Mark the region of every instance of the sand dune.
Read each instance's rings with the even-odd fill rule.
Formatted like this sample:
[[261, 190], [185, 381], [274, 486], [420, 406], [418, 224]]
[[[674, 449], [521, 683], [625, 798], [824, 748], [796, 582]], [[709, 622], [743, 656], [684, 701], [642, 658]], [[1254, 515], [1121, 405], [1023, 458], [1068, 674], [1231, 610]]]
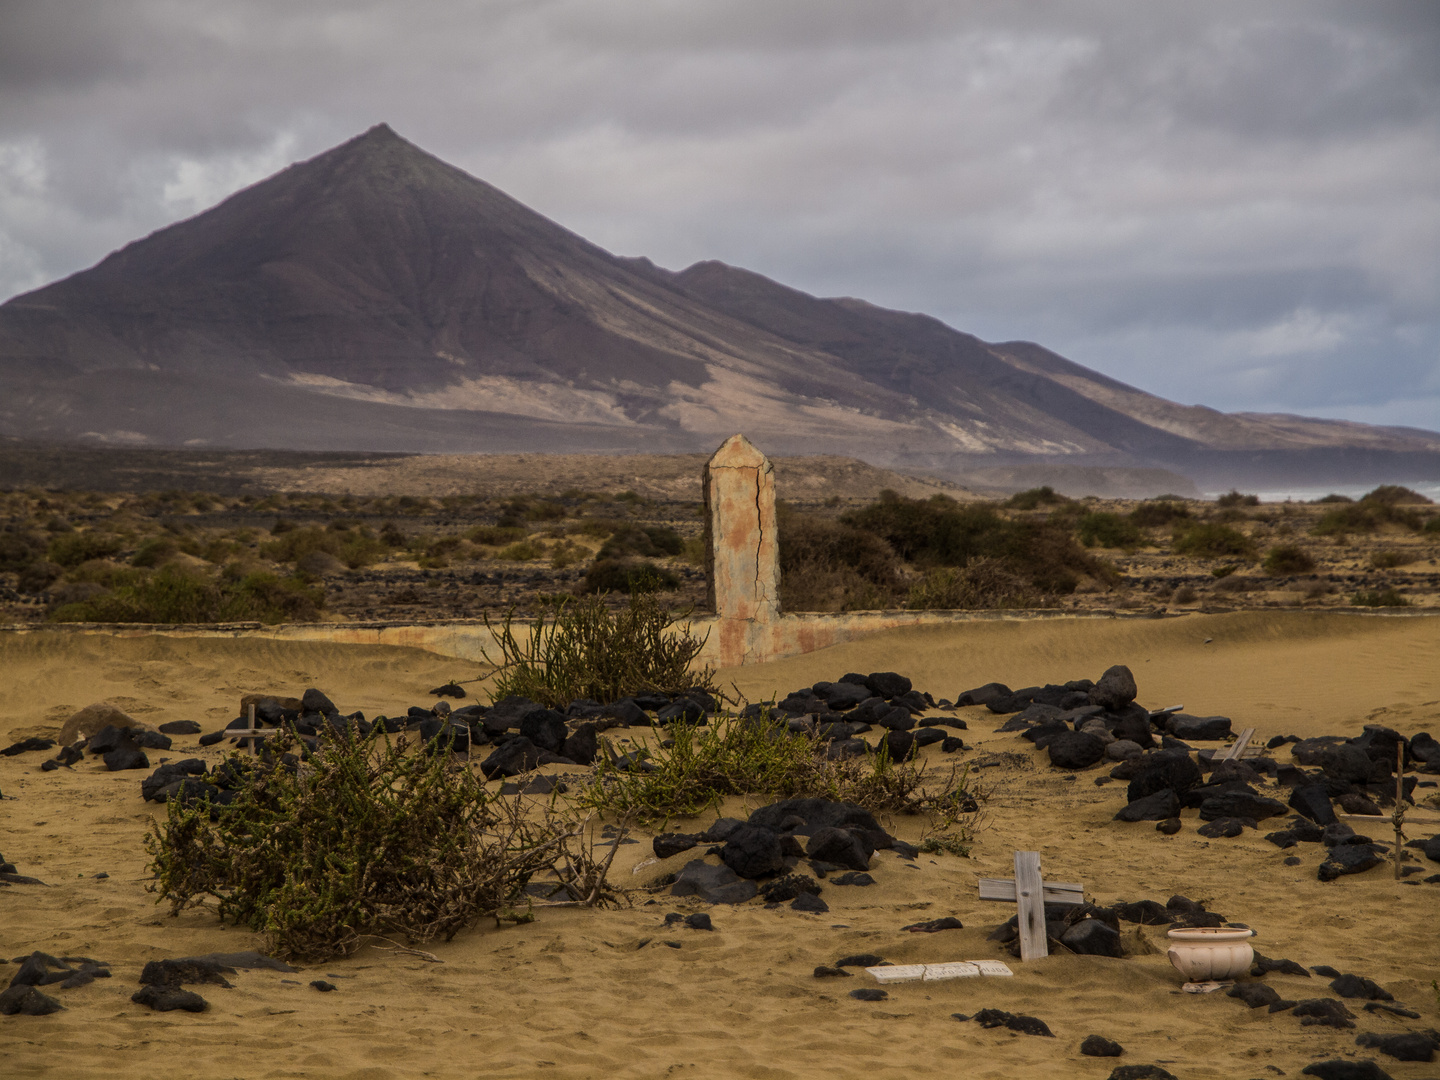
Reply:
[[[432, 947], [443, 964], [373, 949], [293, 975], [242, 970], [231, 988], [197, 987], [212, 1004], [206, 1014], [156, 1014], [129, 1002], [141, 964], [159, 957], [264, 947], [261, 937], [221, 926], [204, 910], [169, 919], [147, 893], [141, 838], [157, 812], [138, 797], [139, 772], [108, 774], [96, 763], [42, 775], [40, 753], [0, 759], [0, 852], [51, 887], [0, 887], [0, 952], [11, 958], [37, 949], [110, 961], [116, 977], [55, 994], [68, 1009], [51, 1017], [0, 1017], [0, 1071], [7, 1077], [605, 1077], [1107, 1077], [1116, 1064], [1160, 1063], [1181, 1079], [1294, 1076], [1311, 1060], [1360, 1055], [1352, 1033], [1316, 1027], [1217, 995], [1181, 995], [1158, 929], [1130, 930], [1131, 947], [1158, 951], [1123, 960], [1061, 955], [1022, 966], [984, 938], [1010, 911], [976, 899], [976, 876], [1008, 876], [1014, 849], [1040, 850], [1047, 877], [1082, 881], [1099, 902], [1187, 895], [1257, 929], [1260, 952], [1370, 976], [1423, 1016], [1416, 1022], [1357, 1012], [1359, 1032], [1440, 1027], [1440, 1009], [1428, 983], [1440, 970], [1440, 886], [1395, 884], [1387, 867], [1325, 885], [1315, 880], [1316, 846], [1281, 852], [1256, 833], [1212, 842], [1196, 836], [1193, 810], [1176, 837], [1113, 821], [1124, 786], [1093, 784], [1098, 769], [1068, 781], [982, 709], [966, 709], [968, 760], [999, 749], [1021, 752], [1019, 764], [980, 771], [990, 796], [972, 857], [875, 855], [872, 887], [825, 886], [826, 915], [658, 897], [626, 911], [544, 910], [531, 926], [477, 929]], [[753, 698], [853, 671], [897, 669], [939, 697], [994, 678], [1014, 684], [1097, 675], [1113, 662], [1132, 666], [1145, 704], [1227, 715], [1263, 734], [1358, 733], [1366, 721], [1440, 733], [1440, 619], [1257, 613], [1150, 622], [1083, 620], [975, 624], [893, 633], [775, 664], [722, 673]], [[321, 685], [344, 707], [387, 712], [424, 699], [429, 686], [475, 673], [472, 666], [411, 650], [36, 633], [0, 637], [0, 737], [56, 730], [73, 709], [106, 697], [149, 723], [198, 718], [208, 731], [229, 719], [240, 693]], [[1010, 961], [1016, 977], [891, 986], [888, 1001], [863, 1003], [846, 996], [869, 978], [813, 979], [812, 968], [854, 952], [876, 952], [897, 963], [992, 957]], [[950, 1019], [988, 1006], [1041, 1017], [1057, 1038], [1027, 1037]], [[647, 839], [621, 849], [616, 876], [637, 883], [686, 859], [629, 872], [651, 852]], [[1273, 974], [1266, 979], [1285, 997], [1331, 997], [1324, 980]], [[1092, 1032], [1120, 1041], [1127, 1053], [1119, 1060], [1078, 1057], [1078, 1043]], [[667, 911], [709, 910], [715, 932], [662, 928]], [[902, 925], [945, 915], [959, 916], [966, 929], [929, 935], [901, 933]], [[1378, 1059], [1394, 1078], [1434, 1076], [1438, 1066]], [[903, 839], [918, 840], [926, 822], [904, 817], [887, 823]], [[306, 984], [329, 977], [340, 990], [321, 995]], [[190, 756], [195, 739], [179, 738], [170, 756]]]

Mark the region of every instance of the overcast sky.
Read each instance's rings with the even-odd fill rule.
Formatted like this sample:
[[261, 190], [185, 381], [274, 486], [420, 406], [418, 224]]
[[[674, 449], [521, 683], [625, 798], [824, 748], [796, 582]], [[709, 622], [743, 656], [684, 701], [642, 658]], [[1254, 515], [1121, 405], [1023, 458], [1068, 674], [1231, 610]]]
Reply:
[[111, 250], [381, 122], [619, 255], [646, 255], [672, 269], [714, 257], [821, 295], [848, 295], [931, 315], [990, 340], [1029, 339], [1155, 394], [1230, 410], [1287, 411], [1440, 429], [1440, 4], [1433, 0], [1124, 0], [427, 0], [423, 3], [309, 0], [0, 0], [0, 298], [92, 265]]

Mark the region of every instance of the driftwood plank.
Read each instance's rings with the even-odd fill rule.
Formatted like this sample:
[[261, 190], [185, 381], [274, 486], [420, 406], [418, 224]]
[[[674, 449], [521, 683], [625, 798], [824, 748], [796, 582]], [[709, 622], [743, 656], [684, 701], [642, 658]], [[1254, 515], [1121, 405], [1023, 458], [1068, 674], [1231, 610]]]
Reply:
[[1043, 903], [1043, 888], [1039, 852], [1016, 852], [1014, 856], [1016, 897], [1021, 960], [1025, 962], [1048, 955], [1047, 937]]

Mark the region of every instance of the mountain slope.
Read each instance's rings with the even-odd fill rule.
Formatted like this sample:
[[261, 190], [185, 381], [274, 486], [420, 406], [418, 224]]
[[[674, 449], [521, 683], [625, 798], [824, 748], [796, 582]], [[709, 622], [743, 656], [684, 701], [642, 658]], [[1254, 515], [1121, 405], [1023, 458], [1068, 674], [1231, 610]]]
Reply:
[[889, 311], [852, 299], [818, 299], [743, 270], [708, 261], [677, 273], [605, 252], [497, 190], [420, 150], [382, 126], [238, 193], [212, 209], [129, 245], [92, 268], [0, 305], [0, 434], [129, 444], [380, 450], [700, 451], [741, 428], [773, 452], [849, 453], [877, 463], [947, 468], [970, 463], [1053, 459], [1085, 464], [1190, 463], [1244, 453], [1341, 451], [1416, 457], [1440, 454], [1440, 435], [1180, 406], [1102, 376], [1030, 343], [989, 344], [923, 315]]

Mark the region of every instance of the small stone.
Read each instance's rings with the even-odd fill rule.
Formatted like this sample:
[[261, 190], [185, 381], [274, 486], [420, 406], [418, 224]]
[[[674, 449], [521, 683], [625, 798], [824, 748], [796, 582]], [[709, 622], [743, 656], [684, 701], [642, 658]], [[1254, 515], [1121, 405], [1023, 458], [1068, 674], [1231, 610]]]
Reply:
[[1354, 1029], [1354, 1015], [1340, 1002], [1333, 999], [1307, 999], [1298, 1002], [1294, 1007], [1292, 1015], [1300, 1017], [1302, 1026], [1327, 1026], [1339, 1029]]
[[1253, 1009], [1269, 1006], [1280, 1000], [1279, 995], [1274, 989], [1262, 983], [1237, 983], [1227, 992], [1227, 996], [1243, 1001], [1249, 1008]]
[[982, 1009], [974, 1015], [973, 1019], [983, 1027], [988, 1029], [1002, 1026], [1006, 1028], [1020, 1033], [1053, 1038], [1053, 1034], [1044, 1022], [1034, 1017], [1014, 1014], [998, 1009]]
[[136, 1003], [145, 1005], [158, 1012], [183, 1011], [198, 1013], [208, 1009], [208, 1003], [198, 994], [175, 986], [155, 985], [145, 986], [132, 996], [131, 1000]]
[[1302, 1075], [1309, 1075], [1317, 1077], [1321, 1080], [1392, 1080], [1391, 1076], [1372, 1061], [1349, 1061], [1341, 1059], [1333, 1059], [1326, 1061], [1314, 1063], [1301, 1070]]
[[815, 967], [813, 974], [814, 978], [841, 977], [853, 977], [853, 973], [849, 972], [837, 967], [830, 967], [823, 965]]
[[1119, 1043], [1097, 1035], [1092, 1034], [1083, 1041], [1080, 1047], [1080, 1053], [1085, 1056], [1096, 1057], [1117, 1057], [1122, 1055], [1123, 1049]]
[[1344, 974], [1330, 982], [1330, 987], [1338, 996], [1346, 998], [1358, 998], [1370, 1000], [1393, 1001], [1393, 995], [1370, 979], [1352, 974]]
[[310, 982], [310, 986], [320, 992], [332, 992], [338, 989], [336, 985], [327, 981], [318, 979]]
[[1243, 819], [1228, 817], [1224, 817], [1209, 822], [1197, 829], [1197, 833], [1208, 838], [1232, 838], [1242, 835], [1246, 827], [1253, 827], [1253, 823]]
[[684, 918], [683, 923], [687, 928], [704, 931], [713, 931], [714, 929], [710, 915], [706, 913], [692, 913]]
[[198, 722], [191, 720], [171, 721], [160, 726], [159, 731], [168, 735], [193, 735], [201, 733], [202, 728]]
[[1356, 1038], [1356, 1045], [1377, 1050], [1400, 1061], [1416, 1061], [1429, 1062], [1433, 1060], [1435, 1052], [1440, 1049], [1440, 1034], [1432, 1030], [1427, 1032], [1407, 1032], [1384, 1036], [1364, 1032]]
[[827, 903], [816, 894], [807, 892], [801, 894], [792, 901], [791, 906], [792, 910], [813, 913], [822, 913], [830, 911]]
[[875, 884], [875, 879], [868, 873], [851, 871], [830, 879], [832, 884], [851, 886], [867, 886]]
[[1347, 844], [1331, 848], [1326, 858], [1317, 869], [1317, 876], [1320, 881], [1328, 882], [1343, 876], [1361, 873], [1380, 865], [1384, 861], [1376, 849], [1368, 845], [1353, 845]]
[[19, 1015], [39, 1016], [46, 1015], [65, 1009], [57, 1000], [45, 994], [34, 986], [26, 984], [13, 984], [0, 994], [0, 1015]]
[[882, 989], [876, 988], [862, 988], [850, 992], [849, 995], [853, 999], [870, 1002], [881, 1001], [888, 999], [888, 992]]
[[1120, 935], [1117, 931], [1099, 919], [1084, 918], [1069, 927], [1060, 937], [1060, 942], [1076, 954], [1123, 958]]
[[1173, 1074], [1160, 1066], [1152, 1064], [1120, 1066], [1113, 1070], [1107, 1080], [1178, 1080]]
[[1180, 817], [1171, 817], [1157, 823], [1156, 827], [1156, 831], [1165, 835], [1174, 835], [1180, 831], [1182, 824]]
[[663, 833], [655, 837], [652, 844], [655, 856], [660, 859], [667, 859], [697, 846], [699, 839], [696, 835], [673, 833]]
[[944, 917], [937, 919], [911, 924], [901, 928], [902, 930], [914, 933], [932, 933], [955, 929], [963, 929], [963, 925], [959, 919], [952, 917]]
[[834, 966], [840, 968], [852, 966], [865, 967], [871, 967], [880, 966], [885, 962], [885, 958], [877, 954], [854, 954], [837, 960]]

